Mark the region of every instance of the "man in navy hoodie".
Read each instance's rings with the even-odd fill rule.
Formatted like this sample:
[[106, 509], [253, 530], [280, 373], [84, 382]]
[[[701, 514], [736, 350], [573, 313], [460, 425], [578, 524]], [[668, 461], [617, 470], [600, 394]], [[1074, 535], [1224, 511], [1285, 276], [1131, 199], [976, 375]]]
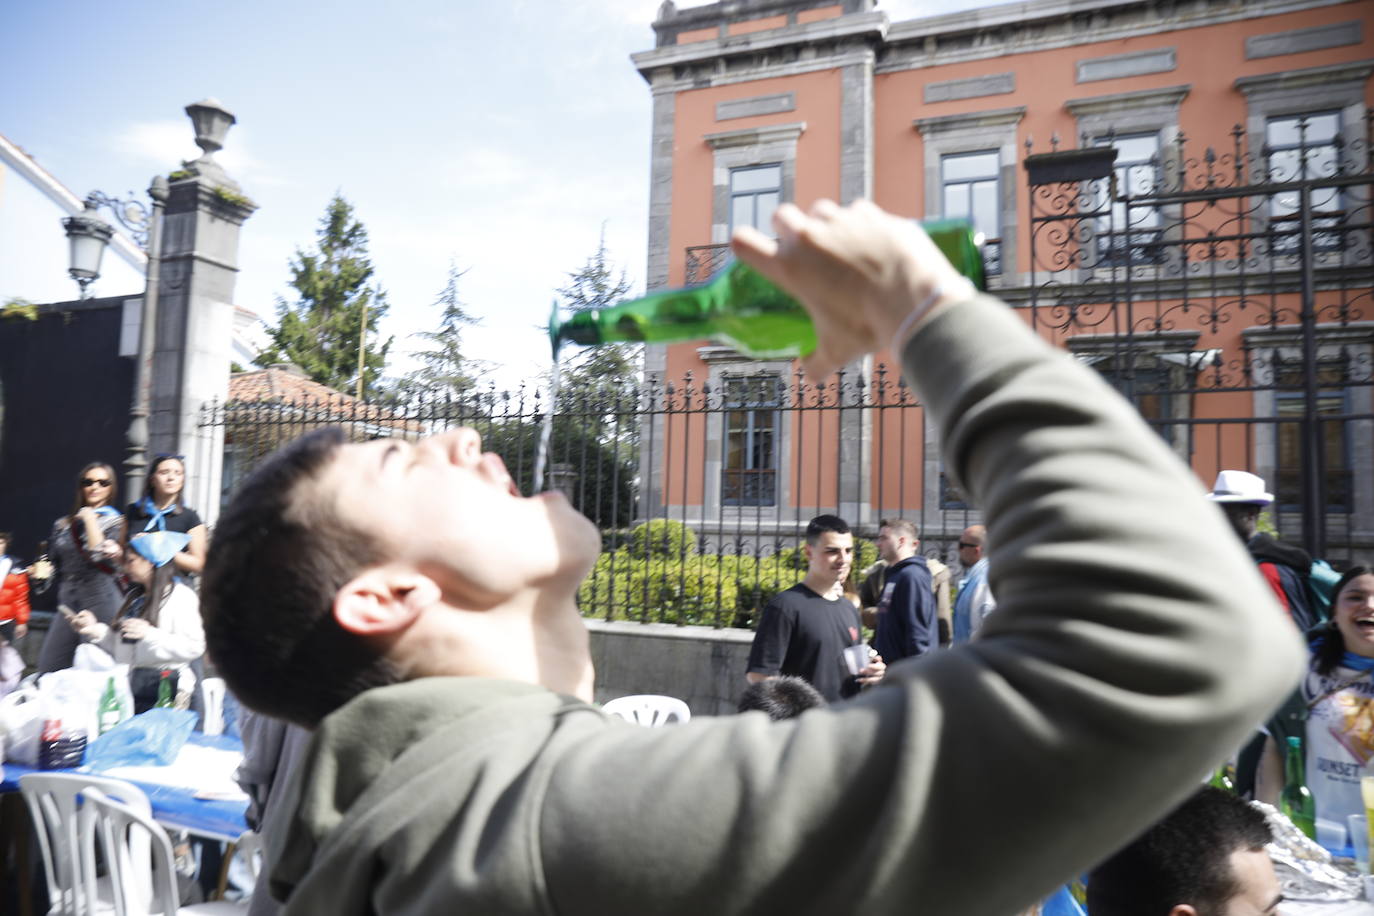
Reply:
[[877, 605], [874, 647], [887, 663], [900, 659], [925, 654], [940, 644], [937, 620], [937, 608], [932, 587], [931, 574], [924, 558], [916, 554], [919, 543], [914, 523], [901, 519], [882, 520], [876, 544], [881, 558], [888, 564], [882, 593]]

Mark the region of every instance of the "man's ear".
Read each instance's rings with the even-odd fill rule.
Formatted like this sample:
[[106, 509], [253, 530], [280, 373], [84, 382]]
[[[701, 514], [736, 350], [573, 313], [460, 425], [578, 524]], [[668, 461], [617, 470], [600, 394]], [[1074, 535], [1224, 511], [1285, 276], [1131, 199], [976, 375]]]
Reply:
[[1169, 916], [1197, 916], [1198, 912], [1192, 905], [1184, 904], [1180, 904], [1173, 907], [1169, 912]]
[[426, 607], [438, 600], [440, 593], [438, 586], [429, 578], [420, 574], [381, 567], [375, 567], [361, 573], [342, 587], [336, 595], [333, 610], [335, 620], [345, 631], [364, 636], [381, 636], [397, 634], [409, 627]]

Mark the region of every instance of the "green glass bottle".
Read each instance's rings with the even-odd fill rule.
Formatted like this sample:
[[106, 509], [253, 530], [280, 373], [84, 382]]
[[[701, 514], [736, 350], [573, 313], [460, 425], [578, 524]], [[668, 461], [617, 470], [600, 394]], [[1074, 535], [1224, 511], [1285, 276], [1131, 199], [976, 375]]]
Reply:
[[172, 672], [167, 670], [162, 671], [159, 683], [157, 699], [154, 705], [155, 708], [171, 708], [174, 704], [174, 697], [171, 676]]
[[1221, 763], [1214, 772], [1209, 782], [1210, 786], [1235, 794], [1235, 789], [1233, 777], [1234, 765], [1228, 760]]
[[103, 735], [119, 724], [122, 718], [122, 709], [116, 691], [114, 677], [110, 676], [98, 706], [97, 716], [98, 734]]
[[1316, 817], [1314, 800], [1305, 783], [1305, 763], [1301, 738], [1297, 736], [1288, 736], [1287, 741], [1287, 754], [1285, 768], [1285, 783], [1280, 796], [1280, 810], [1297, 827], [1310, 838], [1316, 839], [1315, 821]]
[[[561, 321], [556, 308], [550, 318], [549, 333], [555, 357], [563, 340], [585, 345], [626, 342], [665, 343], [711, 338], [721, 339], [742, 353], [753, 357], [780, 358], [805, 356], [816, 348], [815, 332], [808, 314], [800, 303], [738, 259], [703, 285], [653, 293], [603, 309], [585, 309]], [[965, 220], [939, 220], [921, 224], [927, 233], [954, 266], [980, 290], [986, 288], [981, 235]]]

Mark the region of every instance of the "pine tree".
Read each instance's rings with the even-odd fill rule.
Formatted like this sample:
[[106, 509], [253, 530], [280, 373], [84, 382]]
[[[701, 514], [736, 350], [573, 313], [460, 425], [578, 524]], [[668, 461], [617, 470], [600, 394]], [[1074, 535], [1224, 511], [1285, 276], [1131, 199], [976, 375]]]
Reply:
[[437, 330], [416, 332], [414, 336], [426, 342], [430, 348], [414, 353], [422, 366], [410, 376], [412, 382], [437, 393], [460, 395], [476, 385], [478, 376], [485, 370], [487, 363], [464, 356], [462, 344], [462, 331], [466, 327], [478, 324], [479, 320], [468, 313], [465, 305], [459, 297], [458, 283], [468, 270], [460, 270], [452, 260], [449, 265], [446, 285], [432, 304], [442, 309]]
[[[605, 386], [633, 384], [638, 381], [643, 347], [637, 344], [612, 344], [588, 348], [582, 352], [567, 356], [560, 388], [567, 395]], [[562, 307], [577, 311], [613, 305], [627, 298], [632, 287], [623, 269], [617, 272], [607, 253], [603, 228], [597, 249], [579, 270], [568, 273], [569, 283], [557, 290]]]
[[337, 192], [326, 208], [317, 231], [317, 250], [311, 254], [297, 248], [290, 285], [298, 292], [295, 304], [277, 298], [279, 324], [268, 331], [272, 343], [257, 356], [260, 365], [289, 360], [302, 368], [310, 378], [337, 390], [353, 393], [357, 390], [360, 334], [366, 324], [362, 388], [365, 398], [374, 388], [384, 368], [392, 339], [381, 342], [376, 339], [377, 326], [388, 310], [385, 293], [373, 281], [373, 267], [369, 258], [367, 231], [345, 199]]

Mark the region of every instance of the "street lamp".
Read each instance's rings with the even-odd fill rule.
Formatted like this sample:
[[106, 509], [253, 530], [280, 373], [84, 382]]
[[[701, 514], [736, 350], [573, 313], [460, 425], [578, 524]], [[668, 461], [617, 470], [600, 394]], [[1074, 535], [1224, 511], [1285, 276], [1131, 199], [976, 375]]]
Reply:
[[113, 233], [112, 227], [98, 216], [99, 203], [93, 196], [85, 201], [84, 213], [61, 220], [69, 240], [70, 274], [79, 285], [79, 298], [85, 300], [89, 295], [88, 285], [99, 277], [103, 253]]
[[[102, 255], [114, 231], [97, 213], [106, 207], [147, 254], [135, 383], [126, 440], [125, 492], [135, 500], [143, 490], [147, 466], [148, 423], [159, 288], [163, 212], [170, 190], [168, 179], [158, 174], [148, 188], [151, 207], [132, 197], [116, 200], [96, 190], [87, 196], [82, 214], [62, 220], [70, 245], [70, 275], [80, 284], [80, 299], [89, 297], [88, 286], [98, 278]], [[199, 159], [184, 164], [188, 170], [197, 175], [224, 174], [212, 155], [221, 148], [229, 127], [236, 122], [234, 116], [212, 98], [185, 107], [196, 131], [196, 143], [204, 153]]]

